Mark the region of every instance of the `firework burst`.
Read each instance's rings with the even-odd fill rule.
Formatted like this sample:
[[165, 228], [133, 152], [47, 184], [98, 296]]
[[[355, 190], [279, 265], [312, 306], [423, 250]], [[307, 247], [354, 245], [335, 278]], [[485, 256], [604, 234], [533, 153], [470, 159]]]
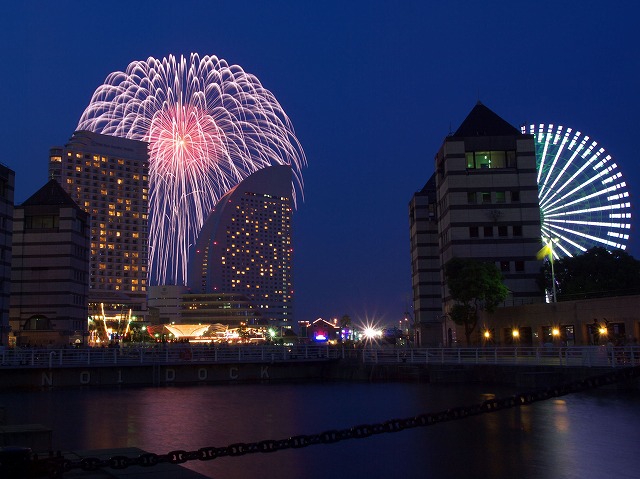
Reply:
[[293, 192], [302, 192], [302, 167], [306, 165], [306, 158], [289, 119], [272, 93], [263, 87], [257, 78], [217, 57], [192, 54], [188, 59], [183, 56], [132, 62], [125, 71], [112, 73], [96, 91], [81, 117], [77, 129], [149, 142], [150, 159], [149, 172], [150, 197], [149, 210], [149, 284], [186, 284], [189, 246], [194, 243], [204, 221], [215, 204], [227, 191], [252, 173], [264, 167], [279, 164], [291, 165], [294, 179]]

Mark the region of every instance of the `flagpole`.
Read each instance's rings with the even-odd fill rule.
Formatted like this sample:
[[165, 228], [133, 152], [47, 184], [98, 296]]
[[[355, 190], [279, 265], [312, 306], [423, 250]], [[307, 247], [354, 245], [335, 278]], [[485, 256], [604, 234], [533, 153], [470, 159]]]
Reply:
[[551, 264], [552, 280], [553, 302], [557, 302], [556, 291], [555, 274], [554, 267], [553, 246], [553, 239], [550, 238], [549, 242], [550, 248], [550, 260]]

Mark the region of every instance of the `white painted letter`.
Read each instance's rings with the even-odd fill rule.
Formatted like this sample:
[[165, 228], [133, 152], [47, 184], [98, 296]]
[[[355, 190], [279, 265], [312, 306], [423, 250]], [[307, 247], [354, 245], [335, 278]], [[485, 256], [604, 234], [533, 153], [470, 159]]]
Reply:
[[90, 382], [90, 372], [88, 371], [82, 371], [80, 374], [80, 383], [83, 384], [89, 384]]

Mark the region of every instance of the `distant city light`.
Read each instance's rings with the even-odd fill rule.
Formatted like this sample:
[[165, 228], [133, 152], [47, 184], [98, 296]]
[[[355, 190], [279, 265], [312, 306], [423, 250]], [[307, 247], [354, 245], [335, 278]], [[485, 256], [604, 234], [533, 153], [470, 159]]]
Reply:
[[364, 329], [363, 332], [364, 337], [368, 340], [373, 340], [382, 337], [382, 330], [376, 329], [370, 326]]

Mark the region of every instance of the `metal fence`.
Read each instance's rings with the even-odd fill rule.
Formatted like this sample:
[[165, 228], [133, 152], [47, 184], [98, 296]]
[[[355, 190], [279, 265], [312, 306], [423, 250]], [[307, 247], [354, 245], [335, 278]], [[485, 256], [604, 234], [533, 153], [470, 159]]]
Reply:
[[143, 347], [40, 349], [11, 349], [0, 351], [0, 368], [59, 368], [89, 366], [125, 366], [194, 363], [200, 364], [257, 363], [283, 361], [303, 361], [337, 359], [341, 354], [340, 349], [321, 345], [274, 346], [269, 345], [255, 346], [250, 345], [217, 347], [213, 346], [182, 344], [168, 344], [159, 346]]
[[194, 364], [255, 363], [292, 362], [344, 359], [358, 360], [366, 364], [391, 364], [395, 363], [420, 364], [530, 365], [592, 367], [619, 367], [640, 365], [640, 346], [613, 347], [609, 346], [559, 347], [430, 348], [408, 348], [369, 346], [362, 348], [311, 344], [290, 346], [268, 345], [217, 346], [182, 344], [169, 344], [147, 347], [90, 348], [66, 349], [8, 349], [0, 351], [0, 368], [57, 368], [91, 366], [123, 366], [196, 363]]
[[602, 346], [566, 347], [520, 347], [468, 348], [437, 348], [403, 349], [368, 348], [363, 351], [363, 363], [373, 363], [443, 364], [506, 365], [538, 365], [572, 367], [612, 367], [635, 366], [640, 365], [640, 346], [631, 346], [617, 347]]

